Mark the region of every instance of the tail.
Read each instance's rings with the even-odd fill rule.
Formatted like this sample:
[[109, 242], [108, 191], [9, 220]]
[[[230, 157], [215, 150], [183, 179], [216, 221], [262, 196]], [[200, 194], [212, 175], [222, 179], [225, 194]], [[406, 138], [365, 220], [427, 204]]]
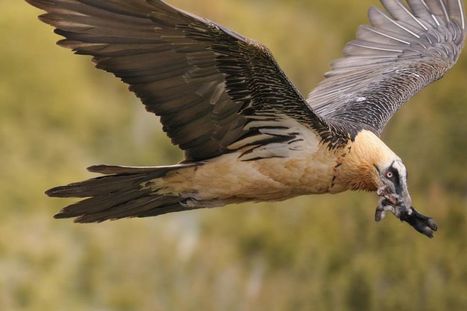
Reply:
[[85, 223], [102, 222], [108, 220], [114, 220], [129, 217], [147, 217], [193, 209], [182, 205], [182, 197], [176, 195], [170, 196], [158, 194], [158, 189], [151, 187], [153, 181], [163, 177], [169, 172], [196, 165], [198, 164], [183, 164], [174, 166], [139, 168], [101, 165], [88, 168], [89, 171], [104, 174], [103, 176], [72, 184], [51, 189], [46, 192], [48, 196], [53, 197], [68, 198], [72, 197], [84, 199], [63, 209], [53, 217], [58, 219], [69, 218], [75, 218], [76, 223]]

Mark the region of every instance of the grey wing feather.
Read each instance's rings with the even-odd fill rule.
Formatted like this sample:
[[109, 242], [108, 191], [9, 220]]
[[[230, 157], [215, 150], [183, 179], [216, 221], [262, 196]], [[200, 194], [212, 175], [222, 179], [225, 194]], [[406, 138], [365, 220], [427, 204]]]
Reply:
[[[258, 136], [256, 143], [261, 145], [260, 130], [253, 128], [246, 129], [246, 125], [257, 117], [272, 114], [279, 125], [281, 117], [288, 116], [317, 129], [324, 126], [321, 120], [311, 111], [306, 102], [282, 72], [267, 49], [219, 25], [173, 7], [160, 0], [26, 0], [31, 4], [46, 11], [41, 20], [56, 27], [56, 32], [66, 38], [58, 44], [73, 49], [77, 54], [91, 55], [98, 68], [111, 72], [128, 84], [146, 106], [147, 110], [160, 116], [164, 129], [175, 144], [185, 151], [187, 160], [201, 160], [213, 157], [229, 151], [229, 145], [248, 136]], [[277, 135], [273, 141], [278, 142], [289, 139], [287, 135]]]
[[443, 76], [456, 62], [463, 47], [465, 35], [465, 24], [462, 0], [408, 0], [406, 4], [398, 0], [381, 0], [385, 11], [375, 8], [369, 10], [370, 25], [360, 26], [357, 33], [357, 39], [347, 44], [344, 50], [344, 57], [334, 62], [331, 70], [317, 88], [311, 92], [307, 100], [315, 112], [330, 124], [344, 124], [353, 130], [368, 129], [380, 135], [389, 120], [407, 100], [427, 85]]

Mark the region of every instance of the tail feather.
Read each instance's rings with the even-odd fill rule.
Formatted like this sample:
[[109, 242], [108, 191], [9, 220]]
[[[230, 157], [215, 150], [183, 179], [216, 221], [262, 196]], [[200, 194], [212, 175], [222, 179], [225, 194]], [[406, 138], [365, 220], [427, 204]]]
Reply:
[[149, 196], [148, 197], [140, 198], [136, 200], [125, 202], [121, 204], [99, 212], [85, 213], [74, 220], [79, 223], [87, 223], [102, 222], [108, 220], [114, 220], [131, 217], [149, 217], [144, 215], [151, 213], [153, 217], [167, 213], [188, 210], [179, 204], [179, 197]]
[[56, 187], [46, 191], [46, 194], [51, 197], [69, 198], [70, 197], [82, 198], [98, 196], [118, 192], [122, 189], [130, 186], [134, 187], [141, 183], [143, 179], [141, 175], [136, 174], [134, 175], [112, 175], [99, 177], [80, 182], [69, 184], [70, 185]]
[[89, 167], [88, 171], [95, 173], [100, 173], [106, 175], [80, 182], [75, 183], [65, 186], [56, 187], [46, 191], [46, 194], [51, 197], [58, 197], [63, 198], [74, 197], [81, 198], [97, 196], [101, 194], [107, 194], [115, 192], [119, 192], [130, 184], [137, 185], [141, 184], [141, 182], [162, 177], [170, 171], [187, 167], [194, 166], [194, 164], [179, 164], [181, 165], [152, 167], [132, 167], [116, 166], [98, 165]]
[[66, 198], [70, 197], [85, 198], [64, 208], [54, 217], [58, 219], [69, 218], [76, 218], [74, 222], [85, 223], [100, 222], [130, 217], [144, 217], [155, 216], [167, 213], [182, 211], [190, 209], [181, 204], [182, 198], [176, 195], [162, 195], [155, 189], [147, 186], [148, 182], [164, 177], [169, 172], [194, 165], [183, 164], [174, 166], [158, 167], [127, 167], [99, 165], [90, 167], [88, 171], [106, 174], [103, 176], [51, 189], [46, 192], [48, 196]]
[[142, 172], [154, 173], [156, 169], [156, 171], [161, 174], [165, 174], [167, 172], [172, 170], [181, 168], [194, 166], [194, 164], [179, 164], [175, 165], [168, 166], [148, 167], [139, 167], [123, 166], [101, 165], [96, 165], [88, 167], [87, 170], [94, 173], [100, 173], [106, 175], [120, 174], [121, 175], [125, 174], [144, 173]]
[[77, 217], [84, 214], [91, 214], [100, 212], [105, 211], [120, 205], [136, 200], [142, 196], [148, 196], [150, 193], [150, 191], [137, 191], [136, 189], [129, 191], [121, 191], [121, 192], [98, 195], [82, 200], [76, 203], [70, 205], [62, 209], [60, 213], [56, 215], [56, 218], [64, 218]]

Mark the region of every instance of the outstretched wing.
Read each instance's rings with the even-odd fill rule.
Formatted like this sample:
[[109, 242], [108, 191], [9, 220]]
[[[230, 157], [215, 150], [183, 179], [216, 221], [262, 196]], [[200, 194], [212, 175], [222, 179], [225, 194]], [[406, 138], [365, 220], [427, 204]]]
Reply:
[[325, 125], [312, 111], [278, 66], [270, 53], [265, 47], [210, 21], [184, 12], [158, 0], [26, 0], [31, 4], [46, 11], [41, 20], [56, 27], [55, 32], [65, 37], [58, 45], [73, 49], [78, 54], [91, 55], [98, 68], [108, 71], [125, 81], [146, 106], [147, 110], [161, 117], [164, 129], [175, 144], [185, 151], [188, 160], [202, 160], [219, 155], [232, 149], [291, 140], [297, 134], [282, 121], [291, 118], [306, 125], [311, 129], [319, 129]]
[[317, 114], [331, 124], [344, 124], [354, 130], [366, 129], [380, 135], [389, 120], [405, 102], [427, 85], [440, 78], [456, 63], [464, 43], [465, 24], [463, 10], [463, 0], [407, 0], [407, 5], [398, 0], [381, 0], [386, 12], [372, 7], [369, 12], [370, 25], [359, 27], [356, 40], [348, 43], [344, 50], [345, 57], [334, 62], [331, 71], [326, 74], [326, 78], [309, 96], [307, 101]]

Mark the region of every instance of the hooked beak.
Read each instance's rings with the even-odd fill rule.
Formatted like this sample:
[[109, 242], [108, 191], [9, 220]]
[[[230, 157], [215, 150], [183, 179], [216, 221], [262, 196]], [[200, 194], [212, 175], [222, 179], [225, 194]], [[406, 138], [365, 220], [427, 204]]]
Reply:
[[402, 190], [400, 193], [396, 193], [392, 187], [384, 186], [378, 189], [377, 193], [381, 198], [379, 205], [377, 209], [377, 213], [375, 218], [378, 222], [382, 220], [385, 216], [386, 212], [391, 211], [396, 217], [400, 218], [402, 214], [408, 215], [412, 214], [412, 200], [406, 186]]
[[406, 210], [410, 216], [411, 212], [412, 214], [412, 200], [410, 195], [407, 189], [407, 187], [405, 187], [406, 189], [402, 193], [400, 196], [400, 199], [398, 203], [397, 201], [397, 205], [403, 210]]
[[434, 234], [438, 229], [436, 222], [431, 218], [424, 215], [415, 210], [412, 205], [412, 201], [406, 185], [404, 185], [399, 193], [395, 193], [386, 187], [380, 188], [377, 193], [381, 198], [380, 203], [376, 210], [375, 219], [378, 222], [383, 219], [388, 211], [392, 213], [403, 222], [406, 222], [411, 225], [414, 229], [430, 238], [433, 238]]

